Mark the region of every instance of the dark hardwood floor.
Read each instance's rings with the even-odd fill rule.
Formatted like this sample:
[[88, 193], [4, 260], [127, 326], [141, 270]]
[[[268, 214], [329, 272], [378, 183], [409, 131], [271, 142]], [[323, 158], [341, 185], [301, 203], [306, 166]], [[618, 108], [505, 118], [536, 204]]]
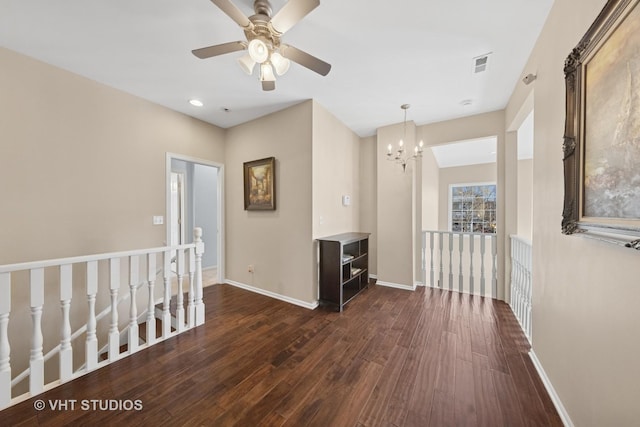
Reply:
[[[56, 425], [279, 426], [559, 426], [563, 425], [527, 354], [529, 346], [508, 306], [502, 302], [426, 288], [411, 292], [372, 285], [347, 305], [343, 314], [321, 309], [311, 311], [226, 285], [205, 287], [206, 324], [30, 400], [0, 412], [0, 425]], [[142, 410], [102, 410], [92, 399], [126, 405], [138, 400]], [[67, 402], [67, 410], [51, 410], [50, 402]], [[47, 407], [39, 412], [34, 409], [35, 399], [43, 400]], [[68, 401], [77, 401], [71, 410]]]

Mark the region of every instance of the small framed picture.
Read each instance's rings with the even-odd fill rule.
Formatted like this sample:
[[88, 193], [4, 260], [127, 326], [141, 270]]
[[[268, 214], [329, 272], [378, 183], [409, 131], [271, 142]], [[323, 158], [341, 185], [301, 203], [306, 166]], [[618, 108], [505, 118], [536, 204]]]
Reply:
[[245, 210], [276, 210], [276, 190], [275, 181], [276, 177], [275, 168], [275, 157], [271, 157], [263, 159], [257, 160], [244, 163], [244, 206]]

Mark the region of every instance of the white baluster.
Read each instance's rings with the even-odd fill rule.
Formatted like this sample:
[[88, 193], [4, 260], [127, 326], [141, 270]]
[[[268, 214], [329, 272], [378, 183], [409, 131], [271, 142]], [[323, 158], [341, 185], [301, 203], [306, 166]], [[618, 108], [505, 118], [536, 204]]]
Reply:
[[183, 296], [183, 287], [184, 269], [185, 257], [183, 248], [177, 251], [177, 272], [178, 288], [176, 298], [177, 303], [176, 314], [176, 318], [177, 328], [178, 333], [182, 332], [185, 328], [184, 322], [185, 314]]
[[171, 330], [171, 316], [170, 311], [171, 289], [171, 251], [165, 251], [163, 254], [163, 273], [164, 291], [162, 313], [162, 335], [165, 339], [169, 337]]
[[480, 289], [480, 295], [485, 297], [485, 261], [486, 243], [486, 239], [485, 235], [480, 235], [480, 254], [481, 266]]
[[0, 410], [8, 406], [11, 400], [11, 377], [10, 354], [10, 346], [8, 338], [8, 329], [9, 317], [11, 309], [11, 273], [2, 273], [0, 276]]
[[156, 341], [156, 332], [154, 290], [156, 271], [156, 253], [149, 253], [147, 257], [147, 264], [148, 298], [146, 324], [146, 340], [148, 345], [153, 345]]
[[73, 373], [73, 357], [71, 340], [70, 308], [72, 296], [72, 264], [60, 265], [60, 296], [62, 317], [61, 336], [59, 359], [59, 363], [60, 379], [62, 383], [71, 380]]
[[32, 322], [32, 333], [31, 338], [30, 361], [29, 390], [32, 396], [41, 393], [44, 387], [44, 370], [43, 347], [43, 338], [41, 324], [42, 313], [44, 301], [44, 268], [37, 268], [30, 270], [30, 302]]
[[188, 252], [189, 266], [189, 287], [187, 309], [187, 323], [190, 328], [195, 326], [195, 285], [194, 281], [195, 277], [196, 264], [195, 257], [195, 252], [194, 248], [189, 248]]
[[433, 259], [434, 251], [434, 232], [429, 232], [430, 236], [430, 287], [434, 287], [434, 257]]
[[443, 271], [443, 245], [444, 247], [443, 240], [443, 233], [438, 232], [439, 238], [439, 268], [440, 266], [439, 273], [439, 286], [440, 288], [444, 288], [444, 284], [443, 282], [444, 278]]
[[196, 326], [201, 325], [205, 323], [205, 306], [203, 302], [202, 264], [202, 256], [205, 250], [204, 243], [202, 240], [202, 229], [197, 227], [194, 231], [195, 253], [195, 266], [196, 270], [195, 285], [195, 297], [196, 319]]
[[526, 301], [526, 310], [525, 314], [526, 324], [526, 332], [529, 339], [531, 342], [532, 326], [531, 320], [532, 298], [532, 246], [528, 244], [527, 248], [526, 265], [526, 282], [527, 286]]
[[470, 288], [469, 292], [472, 296], [475, 292], [474, 287], [474, 268], [473, 263], [474, 253], [475, 235], [471, 234], [469, 240], [470, 253], [469, 280]]
[[129, 261], [129, 277], [130, 299], [129, 321], [128, 330], [128, 348], [129, 354], [135, 353], [139, 346], [139, 328], [137, 322], [137, 300], [136, 296], [137, 292], [137, 285], [139, 281], [139, 256], [130, 256]]
[[517, 299], [516, 268], [516, 241], [512, 235], [511, 240], [511, 246], [510, 250], [511, 258], [511, 278], [510, 287], [511, 291], [510, 300], [510, 305], [517, 318], [518, 316], [517, 310], [515, 302]]
[[449, 241], [448, 247], [449, 251], [449, 290], [453, 290], [453, 262], [452, 258], [453, 254], [453, 233], [448, 233]]
[[120, 258], [112, 258], [109, 260], [110, 302], [110, 325], [108, 337], [108, 353], [109, 361], [113, 362], [119, 359], [120, 353], [120, 334], [118, 324], [119, 320], [118, 307], [118, 293], [121, 285], [120, 276], [121, 272], [120, 267]]
[[497, 243], [497, 239], [495, 233], [490, 235], [491, 240], [492, 256], [492, 293], [490, 296], [493, 298], [497, 298]]
[[464, 235], [465, 234], [461, 233], [459, 235], [459, 292], [462, 293], [464, 284], [463, 283], [463, 267], [462, 263], [463, 259]]
[[517, 254], [516, 258], [517, 264], [517, 276], [519, 292], [519, 307], [518, 307], [520, 322], [524, 330], [526, 330], [526, 320], [525, 316], [527, 292], [525, 260], [525, 247], [522, 241], [518, 240], [517, 247]]
[[87, 272], [87, 279], [86, 283], [87, 289], [88, 307], [89, 311], [87, 325], [86, 346], [85, 350], [86, 356], [86, 363], [87, 373], [97, 368], [98, 360], [98, 342], [96, 332], [96, 318], [95, 307], [97, 290], [98, 276], [98, 261], [91, 261], [86, 264]]

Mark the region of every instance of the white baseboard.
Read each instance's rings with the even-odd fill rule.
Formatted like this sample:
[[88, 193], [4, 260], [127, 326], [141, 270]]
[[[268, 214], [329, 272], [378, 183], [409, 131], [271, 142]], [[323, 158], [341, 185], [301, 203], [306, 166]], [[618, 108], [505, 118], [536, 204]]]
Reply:
[[376, 285], [388, 287], [405, 290], [415, 291], [416, 289], [415, 283], [413, 286], [382, 281], [378, 280], [376, 283]]
[[227, 279], [225, 279], [224, 282], [233, 286], [259, 294], [266, 296], [312, 310], [316, 309], [319, 305], [319, 302], [317, 301], [310, 303], [279, 294], [259, 288], [238, 282]]
[[563, 423], [567, 427], [574, 427], [569, 415], [562, 403], [551, 382], [545, 372], [540, 362], [535, 354], [533, 350], [529, 351], [529, 356], [541, 379], [553, 403], [556, 408]]

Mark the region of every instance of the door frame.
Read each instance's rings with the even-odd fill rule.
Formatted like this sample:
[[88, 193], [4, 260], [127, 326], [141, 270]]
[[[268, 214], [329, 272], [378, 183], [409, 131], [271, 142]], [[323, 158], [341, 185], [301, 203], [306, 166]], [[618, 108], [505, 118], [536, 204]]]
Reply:
[[166, 243], [170, 242], [171, 206], [171, 164], [173, 159], [217, 168], [218, 174], [218, 180], [216, 192], [218, 210], [217, 221], [217, 234], [216, 238], [217, 242], [217, 283], [223, 283], [225, 275], [224, 273], [225, 259], [225, 243], [224, 214], [225, 210], [224, 205], [224, 164], [208, 160], [190, 156], [167, 152], [166, 156], [165, 185], [166, 205], [165, 209], [167, 221], [166, 222]]

